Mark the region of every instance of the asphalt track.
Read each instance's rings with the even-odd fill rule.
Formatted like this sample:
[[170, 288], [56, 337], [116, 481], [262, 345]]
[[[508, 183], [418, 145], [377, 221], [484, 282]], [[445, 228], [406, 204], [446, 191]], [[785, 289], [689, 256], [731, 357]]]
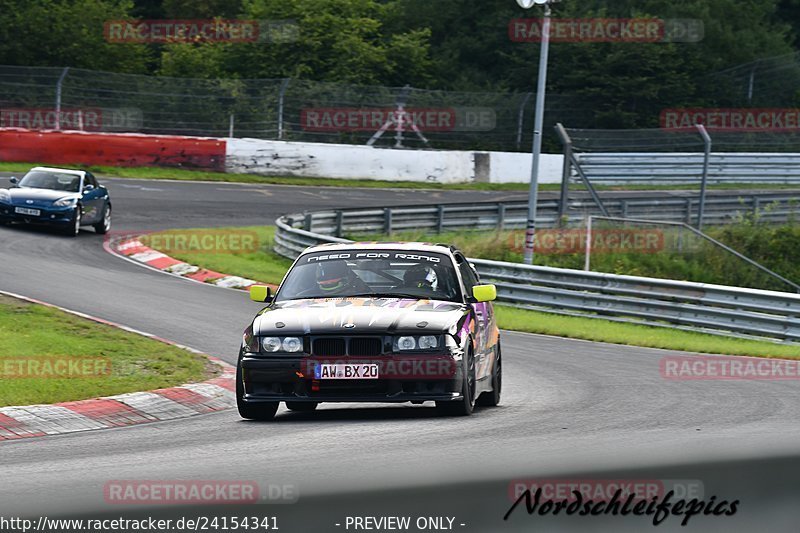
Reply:
[[[298, 486], [301, 496], [298, 504], [258, 506], [257, 513], [278, 515], [283, 531], [344, 531], [344, 515], [405, 514], [449, 514], [456, 517], [457, 531], [602, 529], [640, 531], [652, 527], [646, 518], [567, 517], [560, 522], [540, 517], [523, 517], [520, 509], [509, 523], [501, 519], [511, 503], [506, 493], [511, 479], [556, 476], [652, 479], [694, 479], [703, 482], [706, 498], [741, 499], [739, 514], [731, 518], [698, 517], [682, 530], [743, 531], [758, 528], [774, 531], [796, 531], [800, 518], [800, 381], [723, 381], [675, 382], [661, 379], [658, 360], [671, 352], [505, 332], [502, 336], [505, 374], [503, 406], [463, 419], [440, 419], [429, 406], [323, 405], [311, 416], [281, 410], [274, 424], [244, 422], [232, 411], [127, 428], [7, 442], [0, 445], [0, 516], [41, 515], [117, 516], [134, 512], [148, 515], [176, 510], [136, 509], [105, 503], [102, 489], [109, 480], [139, 479], [162, 480], [243, 480]], [[102, 250], [102, 238], [88, 229], [72, 240], [42, 230], [0, 227], [0, 288], [57, 304], [153, 333], [234, 362], [241, 331], [259, 307], [239, 292], [215, 288], [154, 272], [111, 256]], [[144, 181], [107, 179], [115, 207], [115, 230], [269, 224], [281, 213], [316, 208], [525, 198], [523, 193], [312, 188]], [[226, 509], [180, 508], [180, 514], [231, 513]], [[658, 530], [680, 529], [678, 519], [667, 520]]]

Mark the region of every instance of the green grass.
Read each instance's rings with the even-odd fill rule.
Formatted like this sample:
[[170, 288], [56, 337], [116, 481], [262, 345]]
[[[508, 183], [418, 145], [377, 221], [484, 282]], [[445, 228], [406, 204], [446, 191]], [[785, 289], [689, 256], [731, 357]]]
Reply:
[[[274, 236], [275, 226], [256, 226], [254, 227], [228, 228], [224, 230], [249, 236], [253, 232], [256, 236], [257, 250], [253, 251], [229, 253], [214, 253], [210, 251], [190, 251], [173, 249], [167, 246], [151, 246], [177, 259], [215, 271], [222, 273], [234, 275], [278, 285], [293, 262], [271, 251]], [[208, 232], [215, 233], [218, 229], [209, 230], [197, 229], [188, 230], [171, 230], [157, 233], [149, 238], [145, 236], [142, 240], [144, 244], [151, 245], [153, 241], [163, 235], [177, 234], [192, 235], [198, 233]]]
[[[166, 387], [205, 380], [216, 372], [205, 357], [169, 345], [51, 308], [0, 295], [0, 406], [24, 405], [70, 401]], [[71, 358], [90, 358], [98, 361], [101, 371], [76, 371], [68, 378], [40, 370], [57, 363], [61, 364]], [[26, 370], [20, 373], [20, 365]]]
[[[800, 346], [783, 345], [770, 342], [738, 339], [728, 337], [598, 319], [557, 315], [497, 305], [497, 318], [501, 329], [553, 335], [601, 342], [696, 352], [769, 357], [800, 357]], [[193, 264], [228, 274], [242, 276], [265, 283], [278, 284], [292, 262], [270, 251], [275, 227], [246, 227], [242, 228], [226, 228], [232, 231], [257, 231], [261, 248], [255, 253], [227, 254], [176, 253], [164, 248], [162, 250], [177, 258]]]
[[[70, 165], [67, 166], [85, 168], [101, 176], [144, 179], [185, 180], [307, 186], [419, 189], [454, 190], [517, 191], [526, 191], [529, 187], [527, 183], [479, 183], [445, 184], [428, 182], [390, 181], [358, 179], [309, 178], [285, 176], [266, 176], [250, 174], [240, 174], [159, 167], [122, 167]], [[597, 190], [675, 190], [698, 189], [699, 185], [694, 187], [685, 185], [658, 185], [632, 184], [630, 185], [596, 185]], [[0, 172], [14, 172], [23, 173], [35, 166], [54, 166], [46, 163], [30, 163], [0, 162]], [[751, 189], [755, 191], [764, 188], [764, 184], [711, 184], [708, 189]], [[539, 185], [539, 191], [560, 191], [560, 184], [549, 183]], [[769, 185], [769, 189], [797, 189], [795, 185], [776, 184]]]

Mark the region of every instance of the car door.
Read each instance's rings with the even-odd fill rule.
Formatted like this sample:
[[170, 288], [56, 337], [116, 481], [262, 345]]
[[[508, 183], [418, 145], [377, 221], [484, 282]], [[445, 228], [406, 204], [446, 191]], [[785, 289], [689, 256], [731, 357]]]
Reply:
[[102, 219], [102, 215], [107, 195], [105, 189], [100, 187], [95, 177], [87, 171], [84, 176], [82, 197], [83, 211], [83, 224], [94, 224], [98, 222]]
[[[492, 318], [491, 313], [491, 304], [485, 302], [480, 303], [470, 303], [471, 308], [476, 321], [474, 335], [475, 342], [476, 374], [476, 378], [480, 379], [488, 375], [491, 367], [489, 340], [488, 333]], [[462, 254], [458, 253], [455, 256], [467, 296], [472, 299], [473, 287], [479, 283], [477, 275], [472, 268], [468, 261]]]

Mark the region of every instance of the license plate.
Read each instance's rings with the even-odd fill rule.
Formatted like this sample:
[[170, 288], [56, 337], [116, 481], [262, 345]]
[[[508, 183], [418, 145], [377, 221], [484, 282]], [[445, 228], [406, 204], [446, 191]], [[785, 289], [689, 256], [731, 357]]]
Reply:
[[378, 379], [378, 364], [318, 364], [315, 369], [315, 379]]
[[32, 209], [20, 207], [16, 207], [15, 210], [16, 213], [26, 215], [39, 216], [41, 213], [41, 211], [37, 209]]

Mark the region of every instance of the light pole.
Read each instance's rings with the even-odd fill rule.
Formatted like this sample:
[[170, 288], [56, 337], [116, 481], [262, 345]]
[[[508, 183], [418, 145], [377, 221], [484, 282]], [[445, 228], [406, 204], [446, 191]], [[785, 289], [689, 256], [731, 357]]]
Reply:
[[517, 0], [518, 5], [524, 9], [528, 9], [536, 5], [544, 6], [544, 16], [542, 30], [537, 90], [536, 95], [533, 139], [531, 177], [529, 194], [524, 256], [524, 264], [533, 264], [536, 223], [535, 221], [537, 208], [539, 167], [541, 152], [546, 83], [550, 36], [550, 19], [551, 11], [550, 4], [559, 0]]

